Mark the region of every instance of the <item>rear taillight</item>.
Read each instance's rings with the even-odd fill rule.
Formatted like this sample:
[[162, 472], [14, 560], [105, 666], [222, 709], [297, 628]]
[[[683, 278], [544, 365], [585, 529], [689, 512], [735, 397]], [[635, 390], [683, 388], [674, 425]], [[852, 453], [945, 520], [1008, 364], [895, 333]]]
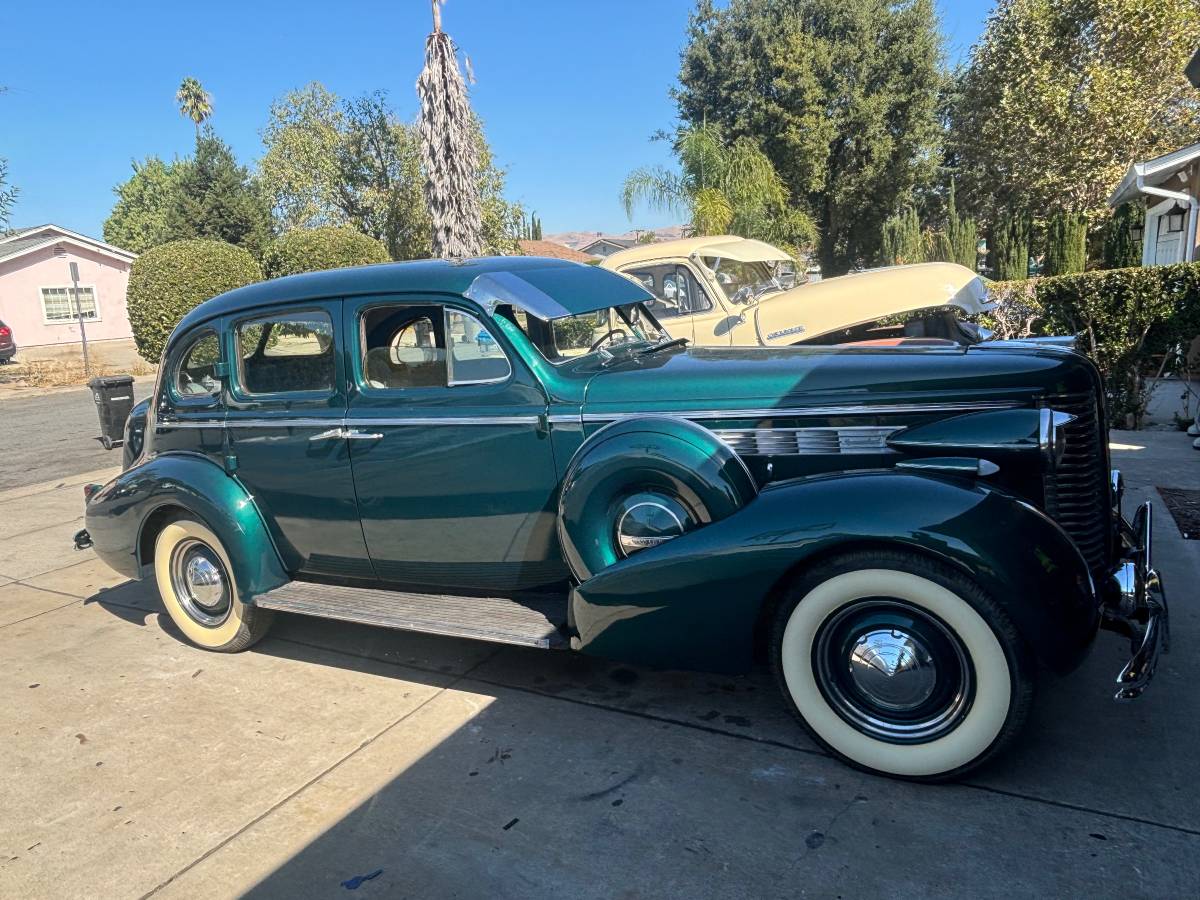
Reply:
[[12, 333], [11, 329], [7, 326], [0, 326], [0, 339], [5, 339], [10, 338]]
[[103, 485], [93, 483], [83, 484], [83, 490], [85, 499], [85, 503], [91, 499], [95, 494], [99, 492]]

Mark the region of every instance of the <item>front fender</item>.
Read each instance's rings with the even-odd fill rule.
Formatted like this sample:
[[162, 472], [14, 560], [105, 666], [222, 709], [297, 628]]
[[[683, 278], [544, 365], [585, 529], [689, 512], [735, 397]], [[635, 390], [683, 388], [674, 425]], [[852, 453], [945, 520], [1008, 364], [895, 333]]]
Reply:
[[909, 549], [947, 562], [972, 577], [1004, 607], [1038, 658], [1059, 673], [1075, 668], [1087, 652], [1099, 624], [1099, 605], [1085, 560], [1061, 528], [1036, 508], [1000, 490], [968, 480], [892, 471], [869, 471], [792, 480], [768, 486], [740, 512], [620, 562], [583, 583], [572, 593], [571, 610], [580, 649], [603, 656], [672, 667], [744, 671], [752, 664], [755, 632], [764, 604], [806, 564], [840, 551], [881, 545]]
[[86, 525], [97, 554], [116, 571], [134, 579], [140, 578], [142, 566], [153, 560], [141, 558], [142, 534], [150, 519], [170, 507], [180, 507], [201, 519], [222, 541], [234, 569], [233, 573], [244, 601], [286, 583], [289, 579], [254, 500], [241, 484], [212, 461], [196, 454], [175, 453], [161, 455], [128, 469], [93, 495], [86, 506]]

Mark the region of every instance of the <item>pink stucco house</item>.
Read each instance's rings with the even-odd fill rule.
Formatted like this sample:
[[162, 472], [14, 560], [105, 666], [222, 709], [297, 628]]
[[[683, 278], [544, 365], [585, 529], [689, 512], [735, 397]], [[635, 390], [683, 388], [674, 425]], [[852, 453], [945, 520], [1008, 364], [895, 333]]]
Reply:
[[72, 294], [69, 262], [77, 262], [79, 270], [79, 300], [90, 348], [119, 357], [127, 356], [133, 344], [126, 306], [126, 293], [131, 263], [137, 254], [57, 226], [48, 224], [0, 234], [0, 319], [12, 329], [20, 358], [59, 356], [80, 350], [80, 330]]

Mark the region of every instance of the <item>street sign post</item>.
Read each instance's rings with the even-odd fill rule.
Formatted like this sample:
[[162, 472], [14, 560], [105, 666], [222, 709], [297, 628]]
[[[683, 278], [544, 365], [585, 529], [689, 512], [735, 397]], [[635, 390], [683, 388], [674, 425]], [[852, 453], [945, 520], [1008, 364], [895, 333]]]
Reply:
[[79, 272], [77, 263], [72, 260], [69, 264], [70, 275], [73, 287], [73, 301], [80, 330], [85, 376], [90, 376], [90, 371], [85, 323], [79, 298]]

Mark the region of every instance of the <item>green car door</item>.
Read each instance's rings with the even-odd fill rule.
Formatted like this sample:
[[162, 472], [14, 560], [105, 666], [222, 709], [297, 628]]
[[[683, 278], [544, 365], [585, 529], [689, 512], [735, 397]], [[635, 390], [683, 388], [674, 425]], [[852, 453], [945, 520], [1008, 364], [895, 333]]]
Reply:
[[358, 519], [348, 444], [342, 426], [346, 408], [346, 383], [340, 329], [341, 300], [330, 300], [253, 312], [225, 321], [227, 358], [232, 359], [226, 414], [227, 466], [248, 490], [263, 513], [290, 573], [331, 577], [373, 579], [374, 575]]
[[542, 389], [496, 331], [489, 331], [474, 314], [435, 298], [405, 296], [347, 299], [343, 312], [345, 333], [355, 338], [348, 342], [347, 364], [352, 378], [346, 423], [362, 529], [376, 573], [386, 583], [418, 590], [505, 593], [559, 584], [568, 577], [558, 547], [555, 524], [558, 477], [545, 417], [547, 405]]

